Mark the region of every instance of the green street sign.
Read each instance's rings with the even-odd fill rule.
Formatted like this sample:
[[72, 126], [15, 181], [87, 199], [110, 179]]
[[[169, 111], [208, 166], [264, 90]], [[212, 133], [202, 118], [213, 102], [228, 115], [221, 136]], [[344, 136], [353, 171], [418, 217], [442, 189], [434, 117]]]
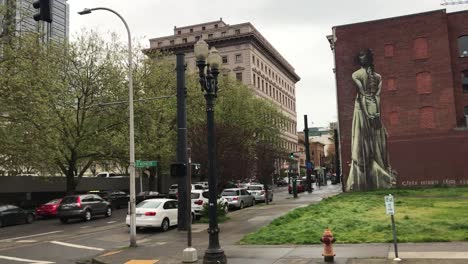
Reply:
[[156, 167], [158, 162], [156, 161], [148, 161], [136, 160], [135, 165], [137, 168], [152, 167]]

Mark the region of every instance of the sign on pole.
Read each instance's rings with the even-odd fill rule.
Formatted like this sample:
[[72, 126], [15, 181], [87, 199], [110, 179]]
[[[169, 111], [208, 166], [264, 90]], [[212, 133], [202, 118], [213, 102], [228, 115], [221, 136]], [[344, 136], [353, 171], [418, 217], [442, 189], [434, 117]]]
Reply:
[[148, 161], [137, 160], [135, 161], [135, 165], [137, 168], [152, 167], [156, 167], [158, 162], [156, 161]]
[[394, 261], [399, 261], [401, 260], [398, 255], [397, 238], [395, 222], [394, 217], [395, 212], [394, 203], [394, 197], [390, 194], [386, 196], [385, 197], [385, 202], [386, 210], [386, 214], [391, 216], [392, 231], [393, 235], [394, 245], [395, 257]]
[[385, 197], [386, 214], [389, 215], [394, 215], [395, 211], [394, 206], [394, 199], [392, 195], [390, 194], [386, 196]]

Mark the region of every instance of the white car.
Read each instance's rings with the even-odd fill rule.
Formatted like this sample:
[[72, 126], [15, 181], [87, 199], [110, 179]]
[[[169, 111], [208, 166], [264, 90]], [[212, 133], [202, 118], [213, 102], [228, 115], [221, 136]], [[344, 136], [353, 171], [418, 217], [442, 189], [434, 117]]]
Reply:
[[[177, 221], [178, 207], [177, 200], [169, 199], [149, 199], [141, 202], [136, 205], [136, 227], [157, 227], [166, 232], [169, 228], [171, 226], [177, 225]], [[127, 215], [126, 219], [126, 223], [129, 227], [130, 223], [130, 217], [131, 216]]]
[[[178, 198], [178, 184], [172, 184], [169, 189], [168, 196], [171, 198]], [[199, 184], [191, 184], [191, 190], [203, 190], [205, 189], [203, 185]]]
[[[209, 202], [209, 192], [206, 190], [192, 190], [191, 193], [191, 197], [192, 205], [191, 203], [192, 210], [197, 217], [200, 216], [204, 206], [208, 204]], [[224, 205], [223, 206], [223, 207], [226, 213], [228, 212], [228, 203], [226, 199], [222, 197], [218, 199], [218, 204]]]

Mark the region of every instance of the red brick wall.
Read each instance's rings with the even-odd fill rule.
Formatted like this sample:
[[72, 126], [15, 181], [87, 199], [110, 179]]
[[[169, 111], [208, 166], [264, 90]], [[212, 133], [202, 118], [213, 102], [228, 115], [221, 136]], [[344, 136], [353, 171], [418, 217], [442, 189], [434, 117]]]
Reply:
[[468, 35], [468, 12], [456, 12], [458, 13], [448, 14], [448, 19], [449, 35], [452, 63], [453, 80], [454, 86], [456, 106], [456, 110], [457, 122], [458, 126], [465, 126], [466, 124], [464, 116], [464, 106], [468, 106], [468, 93], [463, 93], [462, 86], [461, 74], [463, 70], [468, 70], [468, 57], [460, 58], [458, 48], [458, 37], [465, 35]]
[[[450, 174], [468, 180], [468, 157], [461, 155], [467, 153], [459, 146], [468, 143], [468, 132], [454, 135], [453, 129], [457, 126], [458, 112], [463, 112], [463, 107], [455, 109], [454, 72], [452, 72], [453, 43], [449, 43], [448, 17], [444, 10], [336, 27], [335, 52], [339, 122], [344, 179], [349, 175], [351, 128], [356, 90], [350, 75], [359, 68], [355, 59], [358, 52], [370, 47], [374, 52], [375, 71], [383, 76], [383, 84], [381, 98], [381, 115], [389, 136], [390, 165], [398, 172], [398, 183], [402, 184], [414, 179], [421, 181], [430, 180], [438, 181]], [[444, 169], [433, 169], [434, 164], [441, 165]], [[459, 86], [461, 92], [461, 79], [458, 78]], [[459, 138], [463, 144], [456, 144]], [[455, 15], [449, 18], [455, 21]], [[463, 25], [465, 31], [468, 25]], [[468, 63], [467, 57], [463, 63]], [[456, 148], [450, 151], [455, 144]], [[461, 105], [468, 101], [462, 101]]]

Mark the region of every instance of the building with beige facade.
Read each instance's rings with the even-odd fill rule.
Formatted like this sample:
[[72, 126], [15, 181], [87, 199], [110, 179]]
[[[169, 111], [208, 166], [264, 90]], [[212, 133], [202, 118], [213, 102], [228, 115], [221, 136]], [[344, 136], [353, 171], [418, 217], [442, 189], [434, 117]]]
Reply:
[[296, 120], [296, 96], [295, 85], [300, 79], [295, 70], [281, 55], [259, 32], [251, 23], [244, 23], [233, 25], [228, 25], [221, 19], [216, 21], [181, 27], [174, 27], [174, 35], [150, 39], [150, 48], [144, 51], [148, 53], [157, 51], [175, 53], [184, 52], [188, 71], [196, 72], [195, 57], [193, 51], [194, 45], [200, 38], [205, 40], [209, 45], [216, 47], [222, 57], [223, 63], [221, 73], [231, 75], [252, 89], [257, 96], [275, 103], [288, 120], [283, 133], [283, 147], [289, 152], [297, 151], [298, 142]]

